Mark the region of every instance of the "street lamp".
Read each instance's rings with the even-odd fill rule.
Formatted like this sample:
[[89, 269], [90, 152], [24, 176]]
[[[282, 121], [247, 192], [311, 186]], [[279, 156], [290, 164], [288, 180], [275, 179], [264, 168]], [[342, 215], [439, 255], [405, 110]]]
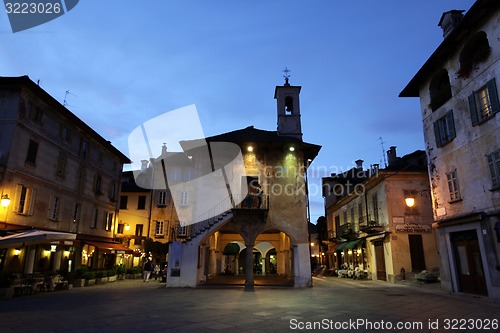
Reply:
[[406, 199], [405, 197], [405, 202], [407, 206], [407, 207], [412, 208], [415, 204], [415, 199], [412, 197], [407, 197]]

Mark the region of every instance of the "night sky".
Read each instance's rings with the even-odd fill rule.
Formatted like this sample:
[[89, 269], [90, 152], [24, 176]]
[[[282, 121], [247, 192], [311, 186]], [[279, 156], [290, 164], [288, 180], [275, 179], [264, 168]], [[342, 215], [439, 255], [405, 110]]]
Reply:
[[334, 0], [286, 1], [190, 1], [186, 0], [112, 1], [84, 0], [62, 17], [30, 29], [13, 34], [5, 10], [0, 11], [0, 34], [3, 46], [0, 55], [0, 76], [28, 76], [61, 103], [65, 100], [68, 108], [128, 156], [128, 136], [132, 130], [149, 119], [175, 109], [194, 104], [198, 111], [205, 135], [210, 136], [250, 126], [267, 130], [276, 130], [276, 103], [273, 98], [275, 86], [284, 84], [282, 71], [286, 66], [291, 70], [290, 84], [302, 86], [301, 97], [302, 128], [305, 141], [323, 146], [311, 169], [311, 222], [325, 213], [320, 189], [321, 177], [353, 167], [355, 160], [362, 159], [366, 168], [375, 163], [384, 165], [384, 150], [396, 145], [399, 157], [424, 147], [419, 102], [418, 98], [398, 98], [399, 93], [442, 41], [442, 30], [437, 25], [443, 12], [455, 9], [469, 10], [474, 0], [368, 0], [338, 1]]

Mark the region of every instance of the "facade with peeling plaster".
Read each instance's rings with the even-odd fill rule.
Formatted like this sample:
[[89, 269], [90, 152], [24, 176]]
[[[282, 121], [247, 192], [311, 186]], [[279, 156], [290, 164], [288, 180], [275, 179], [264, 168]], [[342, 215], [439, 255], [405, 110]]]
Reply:
[[400, 94], [400, 97], [419, 97], [420, 101], [434, 212], [434, 226], [438, 235], [438, 243], [441, 262], [441, 279], [443, 288], [451, 292], [476, 294], [500, 299], [500, 121], [499, 111], [500, 57], [500, 1], [478, 0], [465, 14], [458, 9], [443, 14], [439, 23], [443, 30], [444, 40]]

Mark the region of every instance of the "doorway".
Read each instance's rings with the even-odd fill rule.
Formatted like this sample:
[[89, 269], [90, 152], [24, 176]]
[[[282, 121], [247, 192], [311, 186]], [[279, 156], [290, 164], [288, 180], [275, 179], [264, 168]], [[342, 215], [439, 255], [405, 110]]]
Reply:
[[476, 229], [451, 233], [450, 234], [450, 239], [452, 244], [455, 266], [458, 279], [458, 288], [459, 292], [481, 295], [488, 296], [485, 277], [482, 262], [482, 258], [479, 246]]
[[385, 257], [384, 252], [384, 244], [382, 240], [378, 241], [374, 241], [375, 254], [376, 266], [377, 276], [377, 280], [381, 280], [385, 281], [387, 280], [386, 273]]
[[408, 235], [410, 252], [410, 255], [412, 270], [413, 273], [419, 273], [426, 269], [424, 252], [422, 239], [422, 235], [416, 234], [418, 235]]

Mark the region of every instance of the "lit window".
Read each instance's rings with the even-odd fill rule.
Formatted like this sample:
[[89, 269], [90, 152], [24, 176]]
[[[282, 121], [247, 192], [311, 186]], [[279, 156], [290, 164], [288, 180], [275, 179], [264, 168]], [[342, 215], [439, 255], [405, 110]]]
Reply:
[[34, 189], [26, 187], [22, 185], [17, 185], [17, 193], [16, 197], [18, 198], [16, 205], [14, 209], [16, 213], [26, 215], [32, 215], [33, 209], [35, 199], [35, 195], [36, 191]]
[[155, 235], [164, 235], [164, 222], [162, 221], [156, 221], [155, 224]]
[[498, 96], [496, 84], [494, 79], [493, 79], [489, 81], [488, 80], [487, 84], [469, 96], [469, 103], [471, 118], [472, 125], [475, 126], [493, 117], [500, 109]]

